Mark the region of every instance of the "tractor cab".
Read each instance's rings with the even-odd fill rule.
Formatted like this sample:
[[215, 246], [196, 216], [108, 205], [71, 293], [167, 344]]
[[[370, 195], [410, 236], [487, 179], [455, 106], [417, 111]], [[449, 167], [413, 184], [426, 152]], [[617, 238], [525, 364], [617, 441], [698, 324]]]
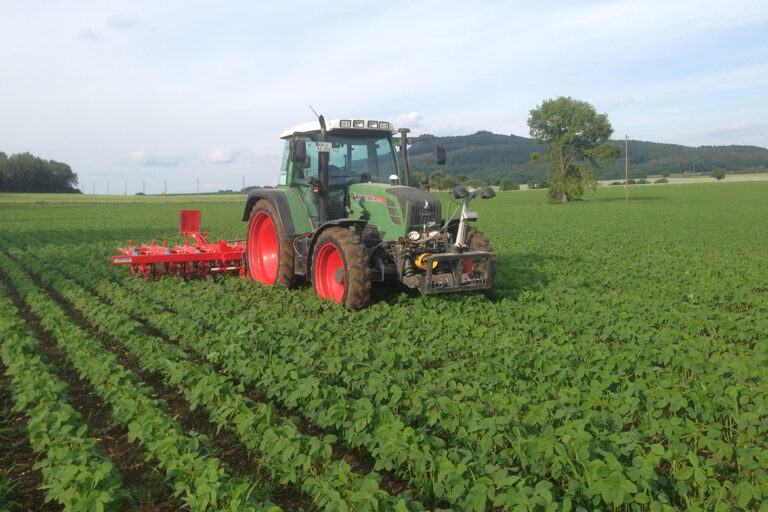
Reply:
[[[388, 188], [395, 185], [407, 185], [409, 180], [406, 171], [399, 165], [392, 135], [393, 131], [389, 122], [372, 120], [333, 120], [328, 122], [323, 141], [323, 131], [319, 122], [306, 123], [285, 131], [280, 138], [286, 140], [278, 185], [296, 189], [302, 199], [314, 230], [324, 221], [349, 217], [353, 199], [350, 193], [351, 186], [359, 184], [377, 184]], [[327, 218], [321, 219], [322, 202], [327, 199]], [[327, 181], [321, 178], [323, 165], [327, 173]]]

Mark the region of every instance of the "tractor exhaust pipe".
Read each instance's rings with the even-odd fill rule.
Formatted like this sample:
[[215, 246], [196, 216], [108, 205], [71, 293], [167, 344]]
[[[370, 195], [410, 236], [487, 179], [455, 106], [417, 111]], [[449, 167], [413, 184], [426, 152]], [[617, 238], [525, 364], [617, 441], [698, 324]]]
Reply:
[[[318, 211], [319, 221], [321, 224], [329, 221], [329, 198], [328, 194], [329, 178], [328, 172], [329, 162], [329, 153], [325, 152], [318, 152], [318, 177], [319, 181], [318, 200]], [[327, 142], [326, 135], [326, 126], [323, 114], [318, 117], [321, 129], [321, 142]]]
[[408, 153], [408, 139], [407, 135], [411, 130], [407, 128], [399, 128], [398, 131], [401, 135], [401, 154], [403, 163], [404, 175], [404, 183], [406, 186], [410, 186], [410, 173]]

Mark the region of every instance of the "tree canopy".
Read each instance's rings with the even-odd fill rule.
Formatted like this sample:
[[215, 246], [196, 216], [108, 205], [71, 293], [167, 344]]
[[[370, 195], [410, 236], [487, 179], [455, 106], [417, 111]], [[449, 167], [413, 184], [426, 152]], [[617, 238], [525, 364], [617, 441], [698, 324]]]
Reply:
[[598, 168], [597, 161], [615, 161], [621, 153], [620, 147], [608, 141], [613, 131], [606, 114], [598, 114], [591, 104], [568, 97], [562, 97], [545, 101], [530, 112], [528, 123], [531, 135], [536, 143], [549, 145], [547, 151], [542, 155], [536, 152], [531, 155], [531, 160], [538, 163], [543, 161], [549, 170], [550, 180], [549, 195], [550, 199], [562, 199], [563, 204], [570, 198], [581, 197], [587, 187], [596, 187], [590, 168]]
[[0, 192], [54, 192], [77, 193], [78, 177], [67, 164], [50, 160], [44, 160], [29, 153], [15, 154], [9, 157], [4, 152], [0, 152]]
[[715, 168], [711, 173], [711, 177], [715, 178], [718, 182], [719, 181], [723, 180], [726, 176], [726, 170], [722, 168]]

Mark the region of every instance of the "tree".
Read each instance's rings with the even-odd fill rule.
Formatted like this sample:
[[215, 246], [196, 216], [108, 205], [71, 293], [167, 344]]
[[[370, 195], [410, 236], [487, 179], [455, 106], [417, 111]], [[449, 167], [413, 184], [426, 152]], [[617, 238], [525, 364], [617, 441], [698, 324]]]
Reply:
[[4, 153], [0, 151], [0, 191], [7, 192], [81, 192], [76, 188], [78, 181], [77, 176], [67, 164], [50, 160], [43, 160], [29, 153], [15, 154], [9, 157]]
[[412, 176], [411, 186], [418, 188], [422, 188], [422, 179], [426, 177], [425, 176], [424, 173], [420, 172], [415, 172]]
[[476, 179], [470, 179], [463, 183], [464, 186], [471, 188], [479, 189], [487, 185], [484, 181]]
[[8, 182], [10, 177], [9, 172], [8, 158], [6, 153], [0, 151], [0, 179], [2, 179], [2, 188], [0, 188], [0, 191], [9, 191]]
[[511, 177], [505, 177], [500, 180], [499, 185], [501, 191], [519, 190], [520, 188], [519, 184], [515, 182]]
[[711, 177], [715, 178], [718, 182], [724, 179], [726, 175], [726, 173], [725, 169], [718, 167], [711, 172]]
[[444, 175], [442, 171], [436, 170], [430, 174], [428, 179], [430, 188], [436, 190], [442, 189], [442, 182]]
[[451, 175], [447, 175], [442, 179], [441, 184], [442, 189], [446, 190], [450, 190], [454, 188], [457, 184], [457, 180], [452, 176]]
[[593, 178], [590, 167], [597, 169], [599, 161], [614, 162], [620, 155], [621, 151], [618, 145], [607, 142], [613, 131], [606, 114], [597, 114], [593, 106], [586, 102], [562, 96], [556, 99], [543, 101], [541, 105], [530, 111], [528, 122], [530, 133], [536, 143], [546, 143], [549, 149], [542, 155], [534, 152], [531, 156], [531, 161], [545, 164], [549, 171], [550, 180], [549, 199], [561, 199], [564, 204], [571, 198], [581, 197], [587, 187], [596, 189], [596, 182]]

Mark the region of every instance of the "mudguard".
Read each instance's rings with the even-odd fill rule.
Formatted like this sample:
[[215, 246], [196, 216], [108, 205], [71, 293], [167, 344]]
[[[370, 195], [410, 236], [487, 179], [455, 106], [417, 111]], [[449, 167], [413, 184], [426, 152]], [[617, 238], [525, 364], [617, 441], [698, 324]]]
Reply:
[[248, 195], [246, 204], [242, 220], [247, 222], [250, 218], [251, 212], [255, 204], [258, 200], [265, 199], [269, 200], [273, 205], [277, 211], [284, 232], [289, 239], [293, 239], [297, 235], [295, 229], [289, 205], [284, 191], [280, 189], [264, 189], [258, 188], [250, 191]]

